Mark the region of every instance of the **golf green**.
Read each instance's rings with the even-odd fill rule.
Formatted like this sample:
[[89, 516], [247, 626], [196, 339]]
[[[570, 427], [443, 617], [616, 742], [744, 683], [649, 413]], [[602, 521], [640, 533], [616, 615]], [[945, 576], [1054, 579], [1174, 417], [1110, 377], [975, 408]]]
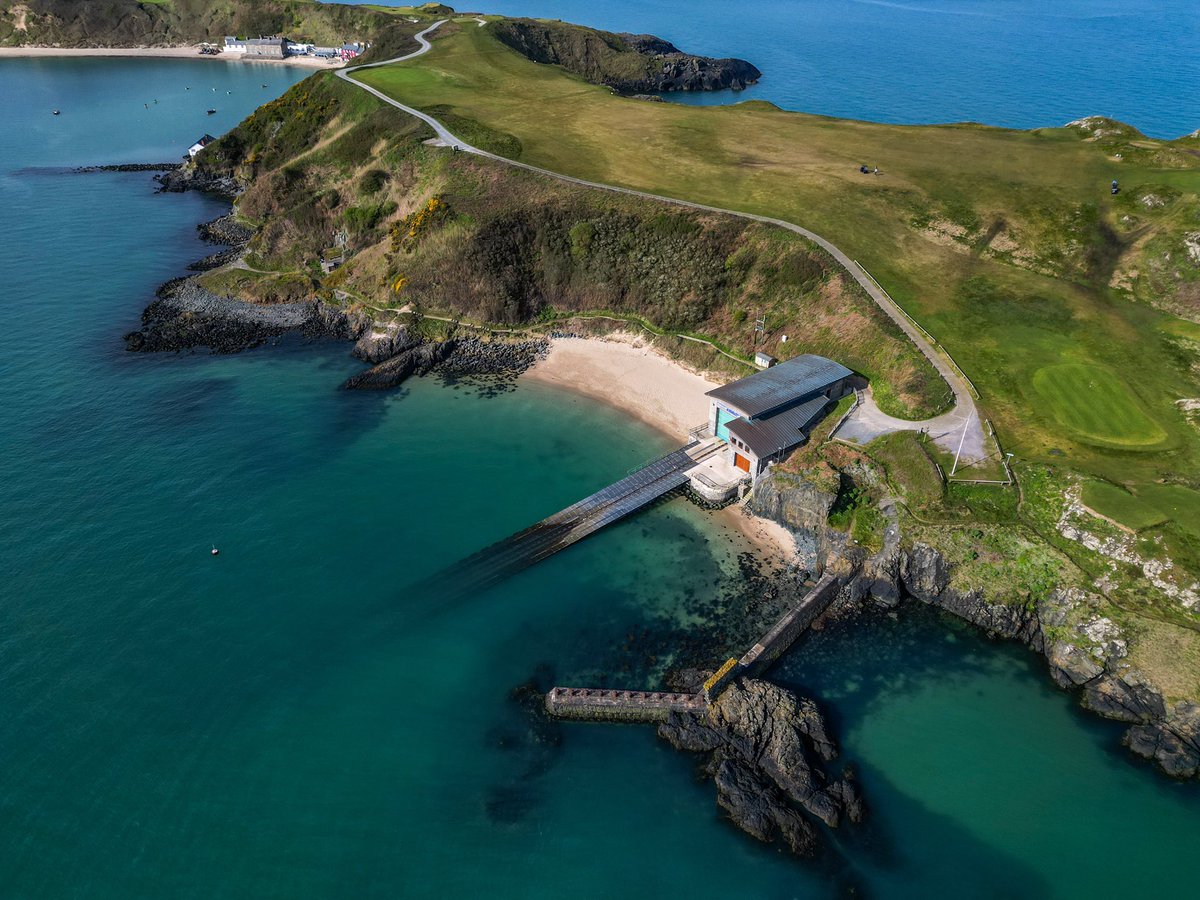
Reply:
[[1145, 411], [1124, 381], [1108, 367], [1079, 363], [1063, 363], [1041, 368], [1033, 374], [1033, 384], [1038, 394], [1056, 420], [1086, 442], [1127, 449], [1150, 449], [1163, 442], [1168, 435]]

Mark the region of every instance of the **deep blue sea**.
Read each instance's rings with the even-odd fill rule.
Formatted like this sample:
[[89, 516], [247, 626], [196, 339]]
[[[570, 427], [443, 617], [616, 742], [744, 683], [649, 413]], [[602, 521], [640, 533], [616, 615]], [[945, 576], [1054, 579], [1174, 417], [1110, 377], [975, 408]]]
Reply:
[[864, 120], [917, 124], [965, 121], [1020, 128], [1060, 125], [1087, 115], [1111, 115], [1155, 137], [1173, 138], [1200, 128], [1200, 9], [1195, 0], [744, 0], [733, 4], [723, 0], [482, 0], [470, 6], [488, 12], [560, 19], [615, 31], [650, 32], [671, 40], [688, 52], [749, 59], [765, 73], [761, 83], [745, 92], [670, 97], [681, 102], [723, 103], [752, 98], [769, 100], [787, 109]]
[[1086, 715], [1051, 685], [1035, 656], [917, 609], [830, 628], [801, 642], [774, 675], [822, 702], [868, 797], [869, 823], [837, 834], [820, 864], [800, 863], [731, 829], [687, 756], [667, 748], [648, 728], [565, 724], [543, 733], [509, 693], [526, 680], [648, 685], [686, 639], [728, 624], [741, 576], [729, 534], [682, 500], [659, 506], [482, 595], [449, 605], [412, 589], [416, 579], [574, 500], [669, 446], [661, 436], [609, 409], [541, 385], [495, 395], [426, 378], [392, 394], [342, 394], [335, 387], [360, 366], [341, 344], [289, 342], [232, 357], [126, 354], [121, 341], [161, 283], [207, 252], [194, 227], [225, 208], [199, 195], [158, 195], [146, 174], [69, 174], [61, 166], [173, 159], [202, 132], [224, 130], [304, 73], [260, 64], [115, 60], [0, 60], [0, 284], [0, 870], [0, 898], [652, 897], [834, 897], [854, 886], [863, 897], [1113, 897], [1186, 895], [1200, 835], [1200, 791], [1165, 780], [1121, 751], [1118, 727]]

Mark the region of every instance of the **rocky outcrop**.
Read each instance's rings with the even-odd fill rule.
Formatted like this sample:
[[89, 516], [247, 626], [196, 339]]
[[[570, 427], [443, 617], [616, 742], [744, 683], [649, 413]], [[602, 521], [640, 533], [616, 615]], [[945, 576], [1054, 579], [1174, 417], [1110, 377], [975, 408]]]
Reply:
[[374, 356], [393, 346], [401, 349], [368, 370], [352, 377], [343, 384], [343, 389], [362, 390], [379, 390], [395, 388], [410, 377], [424, 375], [434, 371], [453, 377], [480, 376], [514, 377], [527, 369], [546, 352], [547, 344], [543, 341], [486, 341], [476, 338], [454, 338], [440, 342], [422, 342], [400, 326], [389, 337], [373, 329], [363, 335], [356, 346], [356, 355], [367, 354]]
[[242, 257], [254, 232], [247, 226], [237, 221], [236, 217], [232, 212], [200, 225], [197, 229], [202, 239], [210, 243], [221, 245], [225, 248], [194, 262], [187, 267], [194, 271], [206, 271], [234, 263]]
[[385, 361], [415, 346], [422, 339], [404, 325], [393, 323], [379, 323], [365, 329], [358, 338], [353, 350], [353, 355], [366, 362], [377, 364]]
[[138, 352], [180, 351], [204, 347], [215, 353], [235, 353], [258, 346], [285, 333], [313, 329], [317, 323], [316, 306], [313, 302], [266, 305], [253, 304], [214, 294], [201, 287], [193, 278], [170, 281], [159, 290], [158, 298], [143, 311], [141, 328], [124, 336], [127, 350]]
[[828, 517], [836, 498], [833, 494], [821, 490], [811, 483], [784, 474], [773, 474], [759, 480], [748, 504], [749, 510], [754, 514], [782, 524], [796, 535], [798, 558], [801, 566], [810, 572], [816, 572], [820, 564], [818, 538], [824, 532]]
[[659, 735], [678, 749], [707, 754], [703, 769], [717, 786], [717, 801], [738, 827], [764, 842], [781, 840], [794, 854], [812, 856], [818, 844], [813, 818], [835, 828], [845, 819], [858, 823], [864, 811], [856, 786], [848, 776], [831, 781], [822, 768], [838, 756], [817, 705], [769, 682], [739, 677], [710, 706], [706, 715], [674, 713], [659, 729]]
[[952, 586], [953, 567], [936, 548], [922, 543], [903, 547], [895, 513], [890, 511], [883, 549], [871, 555], [825, 523], [832, 497], [791, 476], [772, 474], [759, 481], [750, 509], [796, 532], [798, 544], [815, 548], [813, 574], [830, 572], [844, 579], [842, 602], [874, 601], [893, 606], [910, 598], [950, 612], [998, 638], [1019, 641], [1046, 657], [1051, 678], [1061, 687], [1077, 692], [1083, 706], [1105, 717], [1132, 724], [1122, 740], [1134, 752], [1154, 761], [1164, 771], [1179, 778], [1200, 776], [1200, 704], [1181, 702], [1168, 706], [1159, 690], [1126, 661], [1127, 645], [1117, 624], [1095, 612], [1100, 599], [1078, 589], [1056, 590], [1038, 602], [1019, 605], [990, 602], [985, 585], [963, 590]]
[[1133, 752], [1155, 762], [1162, 770], [1175, 777], [1192, 778], [1200, 774], [1200, 704], [1187, 701], [1178, 702], [1164, 719], [1132, 726], [1126, 733], [1124, 742]]
[[422, 343], [407, 349], [363, 372], [351, 377], [343, 383], [342, 388], [349, 390], [384, 390], [396, 387], [410, 377], [425, 375], [445, 359], [454, 350], [454, 341]]
[[233, 200], [242, 192], [243, 188], [231, 175], [219, 175], [186, 166], [160, 174], [154, 178], [160, 185], [160, 193], [181, 193], [187, 191], [198, 191], [212, 194]]
[[763, 73], [747, 61], [738, 59], [714, 59], [684, 53], [667, 41], [648, 35], [615, 34], [562, 23], [516, 18], [493, 22], [492, 31], [501, 42], [535, 62], [558, 65], [594, 84], [603, 84], [622, 94], [632, 95], [680, 91], [740, 90], [757, 82]]

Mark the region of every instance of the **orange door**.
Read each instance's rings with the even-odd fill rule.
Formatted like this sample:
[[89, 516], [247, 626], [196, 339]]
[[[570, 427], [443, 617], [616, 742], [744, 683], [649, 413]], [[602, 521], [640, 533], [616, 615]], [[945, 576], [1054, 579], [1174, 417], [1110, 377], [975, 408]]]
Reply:
[[736, 467], [748, 473], [750, 472], [750, 463], [748, 458], [736, 452], [734, 461]]

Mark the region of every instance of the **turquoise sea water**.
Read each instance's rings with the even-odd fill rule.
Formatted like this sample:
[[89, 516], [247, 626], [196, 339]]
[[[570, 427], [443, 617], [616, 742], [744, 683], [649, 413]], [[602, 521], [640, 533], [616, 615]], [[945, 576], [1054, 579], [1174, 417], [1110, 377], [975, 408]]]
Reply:
[[711, 786], [695, 780], [692, 759], [660, 744], [649, 729], [578, 725], [540, 729], [508, 695], [525, 680], [645, 685], [706, 622], [736, 615], [734, 548], [706, 515], [679, 501], [660, 506], [479, 597], [447, 606], [408, 587], [418, 578], [562, 506], [669, 446], [665, 440], [613, 411], [533, 384], [494, 397], [424, 379], [388, 396], [338, 393], [335, 386], [358, 367], [343, 345], [290, 343], [233, 357], [126, 354], [120, 341], [160, 283], [206, 252], [193, 227], [224, 209], [200, 195], [157, 195], [145, 174], [54, 174], [43, 167], [172, 158], [202, 131], [226, 127], [303, 73], [202, 62], [0, 60], [0, 199], [6, 214], [0, 253], [0, 872], [0, 897], [829, 897], [852, 885], [875, 897], [1108, 897], [1185, 892], [1200, 827], [1200, 791], [1168, 782], [1123, 755], [1116, 727], [1079, 713], [1027, 654], [917, 611], [831, 628], [801, 643], [776, 674], [824, 703], [869, 799], [869, 824], [837, 835], [824, 861], [803, 864], [757, 844], [722, 822]]
[[1200, 129], [1200, 12], [1194, 0], [745, 0], [736, 4], [718, 0], [483, 0], [475, 6], [494, 13], [556, 18], [616, 31], [653, 32], [690, 52], [749, 59], [765, 73], [761, 84], [740, 94], [671, 95], [679, 102], [725, 103], [740, 99], [765, 99], [789, 109], [841, 117], [899, 123], [976, 122], [1021, 128], [1059, 125], [1087, 115], [1108, 115], [1132, 124], [1151, 136], [1171, 138]]

